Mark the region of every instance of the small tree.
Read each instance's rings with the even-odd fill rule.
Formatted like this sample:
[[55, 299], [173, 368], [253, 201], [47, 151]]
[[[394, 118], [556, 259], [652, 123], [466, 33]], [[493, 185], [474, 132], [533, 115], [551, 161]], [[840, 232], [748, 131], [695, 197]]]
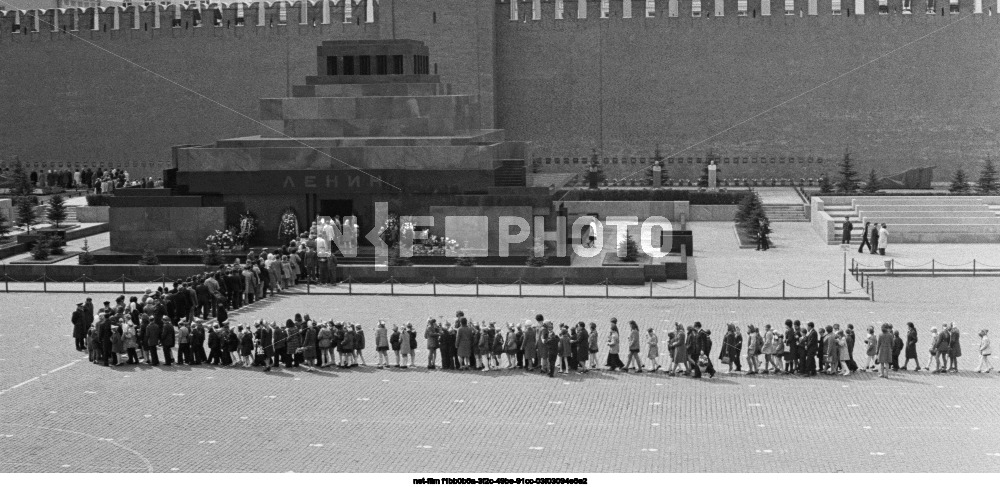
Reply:
[[631, 234], [626, 234], [626, 238], [619, 243], [619, 247], [625, 249], [625, 255], [619, 259], [625, 262], [633, 262], [637, 260], [639, 255], [639, 251], [638, 246]]
[[65, 247], [66, 243], [65, 240], [57, 236], [53, 236], [49, 241], [50, 254], [55, 255], [65, 255]]
[[140, 265], [159, 265], [160, 263], [154, 251], [150, 248], [145, 248], [139, 262]]
[[969, 192], [970, 188], [965, 172], [961, 169], [958, 169], [954, 174], [949, 191], [953, 193], [964, 194]]
[[87, 239], [85, 239], [84, 244], [82, 248], [82, 252], [79, 256], [79, 265], [94, 265], [95, 261], [94, 257], [90, 252], [89, 245]]
[[819, 189], [820, 193], [825, 194], [832, 193], [834, 192], [834, 188], [827, 173], [823, 173], [819, 181]]
[[1000, 186], [998, 186], [996, 170], [990, 158], [988, 156], [982, 168], [978, 183], [977, 191], [982, 194], [992, 194], [997, 192], [1000, 190]]
[[49, 239], [44, 237], [37, 240], [31, 252], [32, 257], [36, 260], [45, 260], [49, 257], [51, 252]]
[[60, 223], [66, 220], [67, 214], [64, 197], [60, 194], [55, 194], [49, 201], [46, 215], [49, 221], [54, 224], [57, 229]]
[[26, 233], [30, 233], [32, 224], [33, 225], [37, 222], [37, 218], [30, 197], [22, 197], [17, 200], [17, 214], [16, 225], [18, 226], [25, 227]]
[[880, 181], [878, 177], [874, 168], [872, 168], [869, 174], [868, 180], [864, 188], [864, 193], [871, 194], [877, 193], [881, 188]]
[[202, 257], [202, 263], [207, 266], [216, 266], [222, 264], [223, 260], [219, 252], [218, 246], [213, 244], [209, 244], [206, 249]]
[[0, 211], [0, 239], [5, 238], [10, 231], [8, 218], [4, 212]]
[[841, 179], [837, 184], [839, 191], [850, 194], [858, 190], [859, 184], [858, 174], [853, 165], [849, 150], [845, 150], [845, 153], [843, 159], [839, 164], [839, 172]]
[[10, 192], [12, 196], [28, 196], [32, 194], [34, 188], [27, 173], [19, 159], [16, 158], [15, 161], [11, 176], [11, 183], [12, 183]]

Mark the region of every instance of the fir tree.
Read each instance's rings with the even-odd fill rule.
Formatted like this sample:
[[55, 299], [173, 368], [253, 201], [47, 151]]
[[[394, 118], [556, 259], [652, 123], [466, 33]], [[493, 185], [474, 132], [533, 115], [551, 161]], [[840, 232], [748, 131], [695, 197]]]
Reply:
[[839, 172], [841, 179], [837, 184], [838, 190], [844, 193], [853, 193], [858, 190], [859, 184], [858, 174], [855, 169], [851, 160], [851, 156], [849, 151], [845, 151], [844, 157], [839, 166]]
[[954, 174], [949, 191], [953, 193], [964, 194], [969, 192], [970, 186], [965, 173], [962, 169], [958, 169]]
[[821, 194], [826, 194], [834, 192], [834, 188], [827, 173], [823, 173], [819, 181], [819, 190]]
[[874, 168], [870, 171], [868, 180], [864, 188], [864, 193], [872, 194], [877, 193], [881, 189], [880, 182], [879, 178], [878, 178]]
[[22, 197], [18, 199], [17, 206], [17, 214], [16, 225], [19, 226], [25, 227], [26, 233], [30, 233], [32, 224], [33, 225], [37, 222], [37, 218], [30, 197]]
[[82, 249], [82, 252], [79, 256], [79, 265], [94, 265], [95, 261], [93, 254], [91, 254], [87, 239], [85, 239]]
[[[737, 209], [734, 220], [738, 226], [754, 239], [760, 230], [762, 220], [767, 221], [767, 215], [759, 196], [756, 192], [751, 190], [743, 198], [740, 202]], [[765, 234], [771, 234], [769, 227]]]
[[49, 204], [47, 210], [47, 218], [57, 229], [61, 222], [66, 220], [67, 214], [64, 197], [60, 194], [56, 194], [49, 200]]
[[619, 246], [624, 248], [625, 252], [625, 255], [619, 259], [625, 262], [634, 262], [638, 260], [639, 254], [638, 246], [631, 234], [626, 234], [625, 239], [620, 242]]
[[39, 239], [35, 242], [34, 246], [31, 251], [31, 254], [35, 260], [46, 260], [50, 255], [50, 243], [48, 239], [44, 237]]
[[998, 192], [1000, 189], [998, 186], [996, 170], [990, 158], [988, 156], [982, 168], [978, 183], [977, 191], [982, 194], [992, 194]]
[[27, 173], [19, 159], [15, 159], [15, 161], [11, 176], [11, 185], [10, 194], [13, 196], [28, 196], [32, 194], [34, 188]]

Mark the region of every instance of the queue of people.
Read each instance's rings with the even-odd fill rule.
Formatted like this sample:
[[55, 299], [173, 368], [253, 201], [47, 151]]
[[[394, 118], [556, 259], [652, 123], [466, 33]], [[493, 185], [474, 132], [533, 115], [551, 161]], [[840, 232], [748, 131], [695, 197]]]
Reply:
[[[575, 373], [586, 374], [595, 369], [657, 373], [712, 378], [717, 373], [712, 355], [713, 335], [698, 322], [686, 327], [676, 322], [663, 342], [652, 327], [642, 333], [637, 322], [631, 321], [620, 330], [614, 317], [603, 332], [596, 323], [556, 324], [540, 315], [523, 323], [475, 322], [459, 311], [453, 319], [429, 318], [421, 335], [412, 323], [394, 324], [378, 321], [368, 336], [360, 324], [331, 320], [321, 322], [301, 313], [281, 322], [230, 323], [226, 303], [219, 304], [214, 320], [176, 303], [178, 294], [190, 292], [186, 282], [163, 294], [162, 289], [128, 301], [121, 295], [113, 307], [106, 301], [91, 326], [78, 325], [94, 319], [91, 300], [80, 304], [73, 315], [77, 350], [89, 350], [91, 362], [106, 365], [140, 364], [159, 365], [161, 351], [166, 367], [175, 364], [263, 367], [266, 372], [277, 366], [306, 369], [368, 366], [364, 352], [374, 341], [376, 368], [415, 368], [419, 337], [423, 337], [428, 369], [492, 371], [517, 368], [549, 375]], [[927, 368], [921, 369], [917, 348], [917, 332], [913, 323], [907, 323], [904, 339], [891, 323], [868, 327], [863, 338], [864, 367], [854, 360], [857, 339], [854, 326], [803, 324], [797, 320], [786, 320], [783, 327], [747, 325], [745, 337], [736, 324], [728, 323], [716, 359], [727, 368], [726, 373], [752, 375], [782, 374], [808, 376], [876, 372], [887, 379], [890, 371], [907, 370], [912, 359], [915, 371], [930, 370], [934, 373], [958, 372], [962, 335], [953, 323], [932, 328]], [[981, 330], [978, 350], [981, 357], [977, 372], [993, 372], [988, 330]], [[605, 352], [603, 363], [598, 356], [603, 342]], [[662, 358], [660, 352], [662, 342], [666, 344]]]

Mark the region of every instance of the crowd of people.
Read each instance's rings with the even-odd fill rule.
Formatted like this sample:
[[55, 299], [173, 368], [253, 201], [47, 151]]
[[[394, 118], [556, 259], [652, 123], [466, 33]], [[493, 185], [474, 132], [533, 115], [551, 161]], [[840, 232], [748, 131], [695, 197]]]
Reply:
[[[867, 327], [855, 361], [856, 336], [854, 326], [802, 324], [799, 320], [786, 320], [783, 327], [746, 325], [745, 336], [736, 324], [727, 324], [717, 355], [713, 355], [713, 334], [698, 322], [686, 327], [677, 322], [662, 343], [653, 327], [641, 333], [638, 323], [631, 321], [620, 330], [615, 318], [601, 331], [596, 323], [556, 324], [540, 315], [523, 323], [475, 322], [459, 311], [453, 319], [429, 318], [421, 334], [412, 323], [390, 324], [380, 320], [368, 331], [358, 323], [317, 320], [301, 313], [282, 322], [238, 323], [229, 319], [229, 311], [253, 302], [254, 293], [243, 294], [240, 282], [250, 285], [251, 266], [235, 267], [177, 282], [172, 289], [147, 290], [143, 295], [119, 299], [96, 310], [90, 298], [78, 305], [72, 316], [77, 350], [89, 352], [91, 362], [105, 366], [131, 364], [159, 365], [161, 352], [166, 366], [175, 364], [262, 367], [315, 368], [368, 366], [364, 353], [374, 342], [376, 367], [416, 368], [416, 354], [422, 337], [429, 369], [490, 371], [515, 368], [547, 374], [587, 373], [595, 369], [628, 372], [660, 372], [697, 378], [716, 376], [714, 358], [732, 374], [763, 374], [792, 374], [808, 376], [876, 371], [885, 378], [890, 371], [907, 370], [913, 360], [915, 371], [928, 370], [934, 373], [958, 372], [962, 335], [953, 323], [932, 328], [928, 362], [922, 370], [918, 354], [918, 333], [912, 322], [901, 331], [888, 324]], [[993, 372], [988, 330], [979, 332], [979, 372]], [[274, 279], [265, 288], [278, 291]], [[605, 355], [600, 359], [602, 333]], [[666, 345], [661, 364], [661, 343]]]
[[113, 193], [115, 188], [152, 188], [162, 186], [162, 178], [147, 177], [132, 179], [127, 170], [115, 168], [105, 170], [100, 167], [96, 170], [89, 168], [71, 170], [67, 169], [34, 170], [29, 173], [28, 177], [32, 185], [39, 188], [54, 187], [93, 191], [98, 194], [106, 194]]

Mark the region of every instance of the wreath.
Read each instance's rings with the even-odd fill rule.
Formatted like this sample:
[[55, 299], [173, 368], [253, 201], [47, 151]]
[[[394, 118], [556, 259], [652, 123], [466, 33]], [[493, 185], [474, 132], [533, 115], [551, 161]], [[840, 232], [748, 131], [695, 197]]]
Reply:
[[256, 234], [258, 227], [258, 222], [254, 214], [248, 211], [244, 214], [240, 215], [240, 223], [239, 223], [237, 239], [240, 245], [247, 246], [252, 239]]
[[278, 239], [282, 242], [286, 242], [299, 237], [299, 228], [298, 221], [293, 208], [290, 207], [285, 209], [281, 217], [278, 230]]

